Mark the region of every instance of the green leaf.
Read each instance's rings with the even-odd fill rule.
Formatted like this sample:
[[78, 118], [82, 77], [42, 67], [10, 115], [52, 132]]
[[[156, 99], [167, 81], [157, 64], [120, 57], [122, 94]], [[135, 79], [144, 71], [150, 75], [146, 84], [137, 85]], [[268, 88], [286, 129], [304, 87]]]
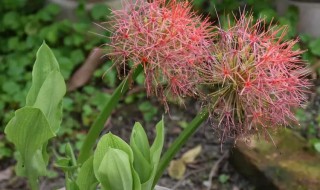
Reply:
[[91, 156], [82, 166], [80, 169], [76, 182], [79, 188], [79, 190], [96, 190], [96, 188], [98, 184], [98, 182], [94, 174], [93, 165], [93, 156]]
[[0, 142], [0, 160], [1, 160], [6, 157], [11, 157], [13, 153], [12, 154], [12, 149], [6, 146], [7, 145], [3, 142]]
[[65, 172], [70, 171], [71, 159], [69, 158], [61, 157], [63, 158], [58, 158], [55, 163], [55, 166], [59, 168]]
[[18, 150], [22, 155], [26, 155], [30, 154], [30, 152], [34, 153], [38, 149], [40, 149], [43, 144], [50, 138], [51, 138], [55, 135], [51, 129], [44, 115], [39, 108], [35, 108], [29, 107], [25, 107], [16, 111], [14, 118], [12, 118], [6, 127], [5, 132], [7, 134], [7, 138], [11, 141], [14, 142]]
[[150, 164], [150, 147], [147, 136], [143, 128], [140, 123], [136, 122], [133, 128], [133, 129], [130, 140], [130, 145], [132, 149], [134, 156], [134, 160], [133, 165], [139, 176], [141, 183], [148, 181], [152, 172], [152, 167]]
[[320, 38], [317, 39], [312, 41], [309, 45], [309, 47], [312, 53], [318, 56], [320, 56]]
[[164, 125], [163, 118], [156, 126], [156, 137], [150, 149], [151, 159], [153, 170], [152, 174], [149, 180], [149, 181], [142, 185], [147, 189], [151, 189], [153, 184], [155, 183], [154, 180], [158, 167], [159, 162], [164, 143]]
[[132, 190], [133, 188], [133, 181], [131, 167], [130, 159], [127, 153], [121, 150], [112, 148], [111, 147], [107, 147], [106, 149], [106, 153], [103, 158], [101, 162], [100, 166], [96, 172], [96, 176], [100, 182], [104, 190]]
[[202, 7], [205, 2], [205, 0], [196, 0], [192, 1], [194, 6], [199, 9], [200, 8]]
[[220, 183], [224, 183], [223, 184], [227, 182], [229, 179], [231, 177], [225, 174], [220, 174], [222, 175], [219, 175], [218, 179]]
[[311, 36], [308, 34], [300, 34], [299, 37], [301, 41], [305, 43], [309, 43], [311, 40]]
[[36, 100], [34, 104], [34, 107], [36, 107], [42, 110], [48, 120], [49, 123], [52, 128], [53, 131], [57, 132], [59, 128], [61, 122], [62, 116], [62, 104], [63, 96], [64, 96], [66, 92], [66, 88], [65, 84], [64, 79], [60, 72], [56, 71], [51, 71], [53, 72], [49, 73], [41, 88], [39, 92]]
[[99, 91], [95, 92], [93, 97], [91, 103], [97, 107], [100, 112], [103, 108], [103, 107], [108, 100], [109, 100], [111, 95], [106, 93], [100, 92], [102, 91]]
[[292, 6], [289, 6], [285, 14], [285, 16], [290, 22], [292, 27], [296, 28], [297, 25], [299, 20], [299, 8], [296, 6], [290, 5]]
[[13, 30], [15, 30], [19, 28], [21, 23], [20, 22], [20, 18], [21, 18], [19, 14], [17, 14], [19, 13], [15, 11], [11, 11], [6, 13], [3, 15], [2, 23], [3, 21], [3, 26]]
[[35, 108], [29, 107], [25, 107], [16, 111], [14, 117], [10, 121], [6, 127], [5, 130], [8, 140], [14, 143], [20, 155], [20, 159], [18, 161], [18, 168], [20, 168], [20, 173], [25, 176], [29, 178], [31, 186], [36, 187], [38, 177], [46, 174], [46, 162], [42, 152], [43, 146], [49, 139], [55, 136], [48, 123], [46, 118], [39, 108]]
[[267, 24], [268, 23], [272, 22], [272, 21], [276, 16], [277, 18], [277, 13], [274, 9], [270, 8], [268, 8], [263, 10], [258, 14], [260, 14], [259, 17], [266, 19]]
[[65, 149], [66, 154], [67, 156], [71, 161], [71, 165], [76, 167], [77, 165], [77, 163], [73, 149], [70, 143], [67, 143]]
[[[70, 53], [70, 57], [72, 61], [76, 64], [78, 64], [82, 62], [84, 59], [85, 61], [85, 56], [83, 52], [79, 49], [78, 49], [76, 50], [75, 50]], [[81, 36], [81, 39], [83, 39], [83, 36]]]
[[130, 144], [132, 148], [134, 156], [134, 162], [133, 164], [135, 169], [139, 175], [141, 183], [142, 183], [141, 188], [143, 190], [148, 190], [152, 189], [152, 187], [156, 173], [162, 150], [164, 142], [164, 129], [163, 120], [156, 125], [157, 134], [152, 146], [150, 147], [146, 134], [143, 128], [140, 123], [136, 123], [134, 126], [130, 141]]
[[19, 42], [19, 37], [16, 36], [14, 37], [9, 38], [7, 42], [8, 44], [8, 49], [11, 50], [16, 50], [19, 46], [21, 42]]
[[43, 10], [47, 12], [52, 15], [57, 15], [60, 11], [60, 7], [56, 4], [48, 4]]
[[[131, 173], [133, 181], [133, 187], [130, 187], [134, 190], [140, 190], [141, 188], [140, 180], [136, 171], [134, 170], [133, 165], [133, 159], [134, 161], [133, 153], [129, 145], [124, 141], [120, 138], [116, 136], [111, 133], [108, 133], [101, 138], [94, 153], [94, 158], [93, 163], [94, 173], [100, 183], [101, 181], [99, 177], [98, 178], [99, 172], [103, 169], [101, 165], [103, 162], [103, 158], [104, 160], [108, 150], [108, 148], [118, 149], [127, 154], [129, 161], [131, 169]], [[104, 164], [103, 168], [106, 165]]]
[[41, 26], [40, 23], [37, 22], [37, 21], [34, 21], [26, 23], [25, 27], [24, 28], [25, 33], [29, 36], [36, 35]]
[[59, 71], [59, 66], [53, 54], [48, 46], [44, 42], [37, 52], [37, 58], [34, 65], [32, 74], [33, 78], [32, 84], [28, 94], [25, 107], [20, 109], [15, 112], [15, 116], [11, 119], [6, 128], [5, 131], [9, 140], [14, 143], [18, 151], [17, 173], [28, 178], [30, 183], [31, 189], [38, 189], [38, 177], [41, 176], [46, 175], [46, 165], [48, 164], [49, 156], [46, 150], [48, 140], [53, 137], [59, 128], [62, 117], [62, 99], [66, 91], [66, 87], [62, 76]]
[[320, 142], [318, 142], [313, 145], [315, 149], [319, 154], [320, 152]]
[[44, 39], [53, 44], [56, 44], [57, 43], [59, 38], [59, 34], [60, 32], [58, 26], [59, 28], [58, 24], [54, 24], [44, 27], [43, 26], [39, 32], [39, 37], [43, 38]]
[[59, 66], [52, 52], [48, 46], [44, 42], [37, 52], [37, 58], [33, 70], [32, 75], [33, 77], [32, 81], [32, 85], [27, 96], [27, 106], [31, 106], [39, 108], [45, 115], [48, 120], [49, 124], [54, 132], [58, 131], [61, 122], [62, 116], [62, 103], [63, 97], [66, 92], [66, 88], [65, 84], [64, 79], [59, 70]]
[[129, 157], [130, 162], [133, 163], [133, 153], [129, 145], [124, 141], [120, 138], [116, 136], [111, 133], [108, 133], [102, 137], [97, 145], [97, 147], [94, 154], [94, 160], [93, 162], [95, 174], [97, 174], [98, 169], [107, 151], [107, 147], [118, 149], [119, 149], [127, 153]]
[[79, 190], [79, 188], [76, 183], [76, 182], [69, 178], [67, 178], [66, 181], [66, 190]]
[[2, 89], [3, 91], [11, 96], [15, 94], [16, 93], [17, 93], [21, 90], [19, 85], [16, 82], [12, 81], [8, 81], [6, 82], [2, 85]]
[[89, 25], [85, 23], [79, 22], [74, 23], [72, 24], [72, 28], [77, 32], [82, 33], [86, 32], [90, 29], [90, 25]]
[[136, 79], [135, 81], [140, 85], [143, 85], [145, 81], [145, 75], [139, 75]]
[[26, 106], [31, 106], [35, 103], [40, 90], [49, 73], [53, 71], [59, 71], [59, 66], [57, 61], [55, 57], [50, 49], [46, 44], [47, 43], [43, 43], [39, 49], [37, 53], [36, 59], [35, 63], [33, 67], [32, 78], [32, 85], [27, 96]]
[[138, 148], [139, 148], [139, 152], [141, 152], [142, 156], [143, 156], [148, 160], [146, 161], [150, 161], [150, 147], [147, 136], [144, 129], [143, 129], [142, 125], [138, 122], [136, 122], [133, 128], [133, 129], [130, 140], [130, 145], [132, 144]]
[[107, 15], [110, 14], [110, 9], [104, 4], [97, 4], [92, 8], [91, 12], [91, 15], [94, 20], [97, 20], [106, 19]]
[[143, 114], [144, 120], [148, 122], [152, 120], [157, 113], [158, 111], [158, 109], [149, 102], [145, 101], [146, 102], [141, 103], [138, 108], [139, 108], [139, 109]]

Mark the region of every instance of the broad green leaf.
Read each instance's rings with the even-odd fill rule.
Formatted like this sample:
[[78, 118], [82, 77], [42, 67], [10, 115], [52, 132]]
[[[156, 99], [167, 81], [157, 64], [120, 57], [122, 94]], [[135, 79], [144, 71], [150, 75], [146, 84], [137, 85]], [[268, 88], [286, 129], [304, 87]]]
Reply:
[[111, 133], [109, 133], [105, 135], [98, 141], [97, 147], [94, 154], [94, 162], [93, 160], [94, 171], [96, 175], [99, 167], [107, 151], [107, 149], [108, 147], [118, 149], [123, 151], [128, 154], [130, 162], [131, 163], [133, 163], [133, 154], [131, 149], [129, 145], [124, 141], [120, 138], [116, 136]]
[[62, 117], [62, 99], [66, 91], [66, 87], [62, 76], [59, 71], [59, 66], [53, 54], [48, 46], [44, 42], [37, 52], [37, 58], [34, 65], [32, 75], [32, 84], [26, 99], [26, 106], [16, 111], [14, 117], [8, 124], [5, 131], [9, 140], [14, 143], [18, 151], [17, 174], [28, 177], [30, 185], [32, 189], [38, 189], [37, 181], [39, 176], [46, 175], [46, 168], [49, 158], [46, 149], [48, 140], [53, 137], [59, 128]]
[[132, 163], [131, 165], [131, 169], [133, 178], [133, 190], [142, 190], [142, 187], [138, 173], [137, 173], [133, 167]]
[[144, 129], [143, 129], [142, 125], [138, 122], [136, 122], [133, 128], [133, 129], [130, 140], [130, 146], [131, 144], [131, 143], [136, 145], [140, 150], [141, 154], [148, 160], [146, 161], [150, 161], [150, 147], [148, 139]]
[[154, 163], [158, 163], [159, 159], [160, 159], [161, 153], [163, 147], [164, 141], [164, 127], [163, 118], [156, 126], [156, 130], [157, 132], [156, 137], [152, 145], [150, 150], [151, 154], [151, 158]]
[[66, 92], [66, 88], [64, 80], [59, 70], [59, 66], [52, 52], [48, 46], [44, 42], [37, 52], [37, 58], [34, 65], [32, 75], [32, 85], [27, 96], [26, 102], [27, 106], [31, 106], [39, 108], [43, 112], [47, 119], [50, 126], [54, 132], [58, 131], [61, 122], [62, 116], [62, 99]]
[[133, 181], [131, 167], [130, 159], [127, 153], [121, 150], [108, 147], [106, 152], [96, 173], [96, 176], [100, 182], [104, 190], [132, 190], [133, 188]]
[[36, 60], [35, 63], [33, 67], [32, 78], [32, 85], [27, 96], [26, 106], [31, 106], [35, 103], [40, 90], [49, 73], [53, 71], [59, 71], [59, 66], [57, 61], [55, 57], [49, 47], [44, 43], [43, 43], [39, 49], [36, 56]]
[[49, 139], [55, 136], [54, 132], [51, 129], [44, 115], [39, 108], [35, 108], [29, 107], [25, 107], [20, 109], [15, 112], [15, 116], [11, 120], [6, 127], [5, 132], [8, 139], [16, 145], [18, 151], [23, 155], [33, 154], [37, 149], [41, 149], [43, 144]]
[[53, 131], [56, 132], [59, 128], [61, 122], [62, 116], [62, 100], [66, 90], [64, 79], [60, 72], [56, 71], [53, 71], [49, 73], [44, 82], [38, 93], [38, 95], [34, 104], [34, 107], [41, 109], [42, 111], [45, 115]]
[[76, 182], [79, 188], [79, 190], [96, 190], [96, 188], [98, 184], [98, 182], [94, 174], [93, 165], [93, 156], [92, 156], [87, 160], [86, 160], [80, 169]]
[[141, 190], [141, 186], [139, 177], [136, 171], [134, 170], [133, 165], [133, 159], [134, 161], [133, 153], [129, 145], [124, 141], [120, 138], [116, 136], [111, 133], [108, 133], [101, 138], [94, 153], [94, 158], [93, 163], [94, 173], [97, 178], [99, 182], [101, 182], [98, 177], [98, 171], [105, 169], [100, 167], [107, 152], [109, 147], [110, 148], [117, 149], [122, 151], [126, 153], [129, 159], [129, 161], [131, 168], [131, 173], [133, 180], [133, 185], [132, 189], [135, 190]]
[[79, 188], [75, 181], [71, 180], [73, 179], [68, 178], [65, 180], [66, 186], [66, 188], [64, 189], [69, 190], [79, 190]]
[[164, 142], [164, 127], [163, 118], [156, 126], [156, 133], [157, 131], [156, 137], [150, 149], [151, 165], [153, 168], [152, 173], [149, 180], [143, 184], [142, 185], [142, 189], [144, 190], [148, 190], [152, 188], [152, 186], [156, 173], [160, 158]]
[[137, 172], [140, 178], [141, 183], [143, 183], [147, 181], [152, 173], [152, 167], [150, 164], [150, 147], [147, 136], [143, 128], [140, 123], [136, 122], [134, 126], [131, 136], [130, 141], [130, 145], [132, 149], [134, 156], [134, 160], [133, 164], [134, 168]]
[[35, 108], [29, 107], [25, 107], [16, 111], [14, 117], [10, 121], [6, 127], [5, 130], [8, 140], [14, 143], [20, 155], [20, 159], [18, 161], [18, 168], [20, 168], [20, 173], [29, 178], [33, 184], [39, 176], [45, 175], [46, 169], [46, 160], [44, 160], [42, 149], [44, 144], [51, 138], [55, 136], [54, 132], [51, 129], [44, 115], [39, 108]]

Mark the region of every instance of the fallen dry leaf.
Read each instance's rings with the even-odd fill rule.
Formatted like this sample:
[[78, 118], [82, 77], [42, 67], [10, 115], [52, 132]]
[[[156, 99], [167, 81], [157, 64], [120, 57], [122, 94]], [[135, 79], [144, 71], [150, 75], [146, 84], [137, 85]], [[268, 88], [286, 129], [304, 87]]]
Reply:
[[173, 160], [171, 161], [169, 166], [168, 169], [169, 176], [174, 179], [178, 179], [177, 180], [182, 179], [182, 177], [183, 177], [186, 170], [186, 166], [184, 162], [180, 159], [178, 160]]
[[189, 150], [182, 155], [181, 160], [185, 163], [187, 164], [192, 163], [194, 162], [196, 157], [200, 154], [202, 150], [202, 146], [200, 145], [197, 146]]
[[103, 56], [104, 54], [101, 48], [94, 48], [90, 53], [88, 57], [82, 66], [73, 74], [71, 78], [68, 82], [68, 91], [73, 91], [80, 87], [81, 87], [87, 83], [89, 81], [97, 67], [102, 63], [104, 62], [106, 58]]
[[201, 153], [202, 147], [203, 146], [199, 145], [191, 149], [184, 153], [180, 159], [176, 160], [172, 160], [169, 165], [168, 170], [169, 175], [171, 178], [179, 180], [182, 179], [186, 171], [186, 165], [190, 163], [193, 163], [197, 156]]

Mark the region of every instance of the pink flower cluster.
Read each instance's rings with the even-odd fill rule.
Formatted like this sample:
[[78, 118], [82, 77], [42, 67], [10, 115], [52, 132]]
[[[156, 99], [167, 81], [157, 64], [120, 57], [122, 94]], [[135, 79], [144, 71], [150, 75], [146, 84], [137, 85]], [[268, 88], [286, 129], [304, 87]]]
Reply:
[[301, 106], [306, 99], [306, 89], [310, 85], [307, 79], [305, 78], [308, 73], [305, 67], [305, 64], [300, 57], [302, 50], [293, 50], [297, 40], [284, 41], [283, 38], [286, 34], [286, 28], [266, 25], [263, 19], [254, 20], [252, 16], [242, 14], [234, 26], [229, 26], [228, 30], [219, 29], [217, 42], [213, 45], [212, 50], [214, 57], [212, 61], [203, 65], [199, 69], [205, 85], [213, 90], [206, 98], [210, 103], [214, 99], [215, 106], [211, 112], [212, 120], [216, 129], [220, 133], [221, 141], [228, 137], [238, 137], [241, 135], [262, 130], [265, 134], [269, 134], [266, 129], [283, 125], [287, 125], [292, 121], [296, 121], [292, 108]]
[[226, 30], [211, 25], [207, 19], [203, 19], [191, 11], [191, 5], [187, 2], [159, 0], [147, 1], [143, 0], [124, 2], [124, 9], [113, 11], [113, 18], [111, 22], [112, 32], [109, 55], [113, 60], [119, 72], [126, 74], [127, 61], [133, 61], [133, 68], [142, 65], [145, 73], [145, 84], [148, 95], [156, 95], [166, 104], [166, 96], [178, 97], [195, 96], [200, 98], [210, 113], [210, 117], [214, 127], [219, 133], [222, 141], [228, 137], [238, 137], [261, 129], [274, 128], [278, 126], [290, 124], [295, 118], [292, 108], [301, 106], [306, 99], [306, 91], [310, 84], [306, 78], [308, 71], [300, 57], [302, 50], [294, 50], [297, 40], [285, 41], [286, 28], [267, 25], [263, 19], [254, 20], [252, 16], [243, 14], [237, 21]]
[[112, 58], [119, 71], [125, 70], [128, 60], [132, 61], [135, 67], [142, 63], [145, 75], [145, 84], [148, 95], [152, 94], [158, 96], [166, 105], [166, 96], [176, 97], [193, 96], [195, 86], [198, 82], [198, 73], [193, 67], [204, 62], [211, 54], [210, 48], [212, 44], [211, 37], [215, 34], [211, 32], [213, 28], [207, 19], [203, 20], [192, 12], [190, 3], [186, 2], [180, 2], [176, 0], [172, 0], [168, 3], [164, 0], [154, 0], [150, 2], [143, 0], [135, 0], [134, 2], [130, 0], [129, 2], [124, 2], [124, 9], [113, 11], [113, 17], [110, 25], [113, 33], [110, 46], [111, 50], [108, 55]]

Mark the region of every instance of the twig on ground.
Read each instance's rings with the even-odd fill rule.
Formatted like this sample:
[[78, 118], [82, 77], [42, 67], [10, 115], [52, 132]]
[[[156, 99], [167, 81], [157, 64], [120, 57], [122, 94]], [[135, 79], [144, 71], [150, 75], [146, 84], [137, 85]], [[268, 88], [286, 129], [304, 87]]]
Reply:
[[208, 181], [208, 185], [207, 190], [210, 190], [212, 186], [212, 179], [217, 175], [219, 167], [222, 161], [229, 156], [229, 151], [226, 151], [215, 163], [212, 168], [209, 175]]
[[185, 179], [194, 174], [202, 171], [207, 169], [208, 168], [205, 167], [195, 170], [192, 171], [183, 176], [183, 178], [178, 181], [171, 189], [174, 190], [180, 186]]

